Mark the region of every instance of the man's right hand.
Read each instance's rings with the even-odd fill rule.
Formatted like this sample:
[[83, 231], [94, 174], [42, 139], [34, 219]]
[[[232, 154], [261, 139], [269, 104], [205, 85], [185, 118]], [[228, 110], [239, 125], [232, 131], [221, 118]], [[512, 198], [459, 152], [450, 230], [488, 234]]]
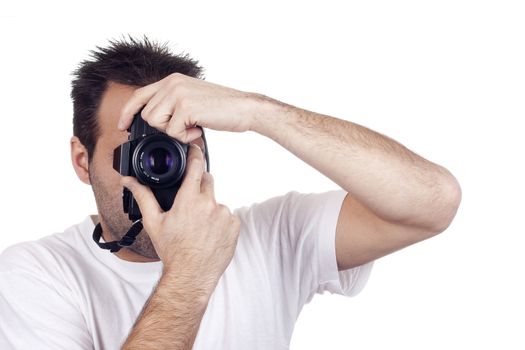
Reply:
[[138, 204], [142, 214], [144, 228], [147, 232], [159, 257], [163, 261], [165, 271], [177, 266], [182, 269], [177, 270], [193, 274], [196, 279], [203, 278], [202, 283], [215, 285], [233, 257], [240, 229], [240, 219], [231, 213], [228, 207], [216, 202], [214, 192], [213, 178], [211, 174], [204, 171], [204, 161], [202, 152], [197, 145], [190, 145], [185, 173], [181, 186], [176, 195], [173, 205], [169, 211], [163, 211], [153, 194], [150, 188], [139, 183], [134, 177], [127, 176], [121, 177], [121, 184], [131, 191]]

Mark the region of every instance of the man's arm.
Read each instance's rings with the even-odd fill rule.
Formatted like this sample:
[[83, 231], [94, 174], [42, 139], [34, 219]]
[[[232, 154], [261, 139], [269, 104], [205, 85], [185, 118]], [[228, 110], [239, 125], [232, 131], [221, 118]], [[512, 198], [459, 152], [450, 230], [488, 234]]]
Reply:
[[252, 109], [255, 117], [250, 129], [275, 141], [332, 180], [348, 192], [340, 213], [337, 229], [337, 261], [340, 270], [354, 267], [429, 237], [445, 230], [455, 216], [461, 197], [461, 189], [456, 179], [446, 168], [422, 158], [391, 138], [352, 122], [298, 108], [259, 94], [252, 94]]
[[188, 350], [192, 349], [201, 321], [211, 295], [216, 285], [216, 281], [207, 285], [197, 284], [194, 275], [199, 272], [192, 272], [184, 269], [189, 264], [178, 264], [171, 267], [165, 268], [160, 279], [138, 318], [122, 348], [124, 350], [141, 349], [161, 349]]
[[180, 74], [174, 73], [155, 83], [137, 89], [122, 109], [119, 126], [122, 131], [130, 125], [135, 113], [144, 105], [141, 116], [149, 125], [162, 131], [182, 142], [189, 142], [199, 137], [202, 131], [196, 125], [216, 130], [235, 132], [254, 131], [272, 139], [338, 184], [380, 217], [390, 222], [421, 226], [439, 230], [448, 224], [454, 215], [460, 192], [459, 184], [454, 177], [446, 168], [426, 160], [392, 139], [352, 122], [304, 110], [257, 93], [244, 92]]
[[128, 338], [123, 345], [122, 349], [159, 349], [188, 350], [192, 348], [204, 313], [207, 307], [208, 301], [220, 278], [233, 257], [240, 229], [240, 219], [231, 213], [225, 205], [217, 203], [215, 199], [213, 175], [204, 171], [204, 161], [202, 152], [198, 146], [190, 147], [184, 179], [170, 210], [163, 211], [150, 188], [141, 184], [133, 177], [122, 177], [121, 183], [131, 191], [141, 210], [145, 230], [150, 238], [158, 255], [163, 263], [163, 273], [156, 287], [138, 318]]
[[[175, 73], [157, 82], [138, 89], [122, 109], [119, 128], [123, 130], [129, 126], [135, 113], [146, 104], [141, 114], [149, 125], [163, 131], [182, 142], [188, 142], [200, 136], [201, 130], [196, 125], [216, 130], [236, 132], [254, 131], [272, 139], [342, 187], [348, 194], [340, 214], [341, 222], [337, 230], [337, 260], [340, 267], [353, 266], [429, 237], [444, 230], [450, 223], [455, 215], [461, 199], [461, 189], [456, 179], [446, 168], [426, 160], [392, 139], [352, 122], [308, 111], [270, 98], [261, 94], [240, 91]], [[355, 203], [361, 203], [363, 210], [358, 209]], [[371, 214], [365, 218], [359, 211]], [[360, 254], [358, 261], [350, 259]], [[360, 225], [364, 230], [355, 229]]]

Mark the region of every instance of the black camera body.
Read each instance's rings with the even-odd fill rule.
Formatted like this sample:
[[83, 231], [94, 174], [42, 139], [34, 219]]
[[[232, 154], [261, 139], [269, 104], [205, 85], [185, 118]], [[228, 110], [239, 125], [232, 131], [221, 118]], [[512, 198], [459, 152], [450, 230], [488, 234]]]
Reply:
[[[161, 208], [165, 211], [169, 210], [182, 183], [186, 167], [188, 153], [190, 145], [180, 142], [166, 134], [148, 125], [141, 117], [142, 108], [134, 117], [133, 121], [128, 130], [128, 142], [122, 144], [114, 150], [113, 168], [122, 175], [136, 177], [139, 183], [150, 187]], [[136, 221], [142, 217], [139, 207], [131, 192], [125, 187], [122, 194], [124, 212], [128, 214], [129, 220]], [[209, 154], [203, 128], [198, 126], [202, 131], [202, 136], [205, 147], [205, 156], [206, 168], [209, 173]]]

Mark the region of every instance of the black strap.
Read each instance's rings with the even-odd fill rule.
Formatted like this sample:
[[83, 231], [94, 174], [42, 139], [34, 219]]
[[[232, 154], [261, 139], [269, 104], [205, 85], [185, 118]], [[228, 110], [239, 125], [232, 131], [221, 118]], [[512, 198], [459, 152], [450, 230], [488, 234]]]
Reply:
[[102, 228], [100, 222], [96, 225], [92, 235], [93, 239], [98, 246], [103, 249], [108, 249], [112, 252], [117, 252], [123, 247], [129, 246], [133, 244], [137, 236], [141, 231], [143, 227], [142, 220], [141, 218], [133, 223], [131, 227], [126, 234], [122, 237], [120, 241], [115, 241], [103, 243], [99, 241], [102, 235]]

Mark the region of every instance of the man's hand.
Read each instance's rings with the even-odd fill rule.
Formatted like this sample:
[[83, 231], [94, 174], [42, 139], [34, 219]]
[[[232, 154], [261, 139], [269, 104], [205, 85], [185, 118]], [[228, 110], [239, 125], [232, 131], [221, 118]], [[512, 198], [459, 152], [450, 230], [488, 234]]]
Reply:
[[142, 214], [144, 227], [148, 233], [158, 255], [164, 265], [164, 269], [168, 270], [173, 266], [184, 265], [186, 271], [190, 271], [196, 279], [204, 278], [200, 282], [213, 288], [233, 257], [240, 229], [240, 221], [238, 217], [231, 214], [229, 209], [225, 205], [217, 204], [214, 195], [213, 178], [211, 174], [204, 171], [204, 163], [202, 151], [197, 145], [192, 144], [189, 151], [187, 166], [182, 184], [176, 195], [173, 205], [169, 211], [164, 212], [159, 205], [150, 188], [139, 183], [134, 177], [126, 176], [121, 178], [121, 184], [131, 191], [138, 204]]
[[188, 76], [178, 73], [174, 73], [157, 82], [137, 89], [122, 109], [118, 127], [121, 131], [127, 129], [131, 123], [134, 115], [144, 106], [141, 114], [143, 119], [151, 126], [184, 143], [189, 143], [201, 136], [201, 130], [196, 125], [220, 131], [243, 132], [251, 129], [254, 117], [253, 98], [254, 94], [233, 89]]

